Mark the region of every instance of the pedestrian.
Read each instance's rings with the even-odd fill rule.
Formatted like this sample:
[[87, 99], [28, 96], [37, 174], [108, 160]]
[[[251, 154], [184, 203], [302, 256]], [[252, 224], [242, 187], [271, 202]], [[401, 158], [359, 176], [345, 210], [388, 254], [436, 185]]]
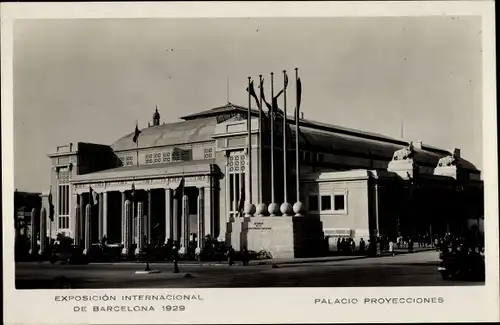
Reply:
[[174, 265], [174, 273], [179, 273], [179, 268], [178, 264], [179, 256], [178, 251], [176, 246], [174, 245], [172, 249], [173, 249], [172, 254], [173, 261]]
[[363, 238], [360, 239], [359, 249], [361, 254], [364, 254], [365, 250], [366, 243], [365, 242]]
[[345, 253], [345, 240], [343, 237], [340, 243], [340, 249], [341, 253]]
[[248, 251], [246, 247], [243, 247], [242, 252], [242, 262], [243, 266], [247, 266], [249, 263], [249, 256]]
[[341, 250], [341, 239], [342, 238], [338, 237], [337, 244], [337, 251], [340, 252]]
[[389, 242], [389, 251], [392, 256], [396, 255], [395, 254], [394, 249], [394, 241], [393, 243], [392, 238]]
[[414, 244], [412, 239], [410, 237], [408, 240], [408, 249], [409, 253], [413, 253], [413, 246]]
[[355, 252], [356, 245], [354, 240], [352, 238], [350, 239], [351, 241], [350, 246], [351, 244], [351, 253], [354, 254]]
[[232, 246], [233, 245], [230, 245], [227, 252], [228, 265], [231, 266], [234, 264], [234, 258], [235, 252]]

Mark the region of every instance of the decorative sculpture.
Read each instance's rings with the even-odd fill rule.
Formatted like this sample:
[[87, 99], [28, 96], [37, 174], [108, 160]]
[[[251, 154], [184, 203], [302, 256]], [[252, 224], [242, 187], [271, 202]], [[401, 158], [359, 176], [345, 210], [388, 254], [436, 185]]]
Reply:
[[455, 166], [457, 161], [456, 157], [453, 155], [449, 156], [447, 156], [439, 159], [438, 163], [438, 167], [444, 167], [451, 166]]
[[413, 143], [410, 143], [410, 144], [408, 147], [400, 149], [394, 152], [393, 159], [394, 160], [401, 160], [412, 159], [415, 153], [413, 145]]

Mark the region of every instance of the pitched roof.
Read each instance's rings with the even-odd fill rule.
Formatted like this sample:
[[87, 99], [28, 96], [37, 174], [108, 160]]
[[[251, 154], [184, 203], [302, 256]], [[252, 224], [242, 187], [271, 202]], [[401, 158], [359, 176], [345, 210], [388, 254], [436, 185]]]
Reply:
[[[138, 148], [143, 148], [164, 146], [173, 145], [181, 145], [187, 143], [201, 142], [210, 140], [217, 123], [216, 118], [204, 118], [159, 125], [141, 129], [141, 133], [138, 139]], [[136, 143], [133, 142], [134, 132], [131, 132], [113, 143], [111, 147], [115, 152], [120, 151], [136, 149]]]

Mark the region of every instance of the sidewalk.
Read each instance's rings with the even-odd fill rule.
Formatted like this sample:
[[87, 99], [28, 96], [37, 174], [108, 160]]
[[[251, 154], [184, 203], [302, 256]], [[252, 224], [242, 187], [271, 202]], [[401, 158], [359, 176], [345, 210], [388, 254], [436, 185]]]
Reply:
[[[316, 263], [338, 261], [352, 260], [383, 257], [392, 255], [388, 252], [382, 252], [381, 254], [376, 256], [360, 255], [346, 255], [334, 256], [320, 257], [302, 258], [280, 259], [260, 260], [250, 261], [250, 265], [274, 265], [297, 264]], [[416, 253], [435, 250], [435, 248], [427, 247], [429, 248], [418, 248], [414, 249], [413, 253]], [[394, 254], [399, 255], [410, 254], [407, 249], [396, 249]]]
[[[257, 260], [253, 260], [249, 261], [249, 266], [279, 265], [303, 264], [341, 261], [362, 259], [383, 257], [392, 255], [388, 252], [384, 252], [381, 254], [376, 256], [360, 255], [347, 255], [331, 256], [319, 257], [297, 258], [279, 259]], [[179, 265], [200, 266], [222, 266], [227, 265], [227, 261], [217, 262], [219, 261], [203, 261], [199, 262], [195, 261], [179, 261]], [[117, 264], [126, 265], [145, 264], [145, 261], [118, 261], [114, 262], [103, 262], [89, 263], [92, 264]], [[150, 265], [171, 265], [174, 263], [170, 261], [160, 261], [162, 262], [151, 261]], [[436, 249], [429, 247], [427, 248], [415, 248], [413, 253], [417, 253], [427, 251], [433, 251]], [[407, 249], [396, 249], [394, 254], [401, 255], [410, 254]], [[241, 261], [236, 261], [235, 266], [241, 265]]]

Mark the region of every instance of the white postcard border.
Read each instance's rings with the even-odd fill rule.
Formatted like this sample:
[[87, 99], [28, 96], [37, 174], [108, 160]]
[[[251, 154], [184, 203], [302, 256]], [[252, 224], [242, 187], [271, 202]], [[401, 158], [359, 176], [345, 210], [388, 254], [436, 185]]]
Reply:
[[[308, 322], [387, 322], [494, 321], [499, 319], [498, 266], [498, 190], [495, 65], [494, 3], [485, 1], [450, 1], [430, 2], [348, 2], [288, 3], [283, 2], [265, 3], [85, 3], [55, 3], [2, 4], [1, 58], [2, 84], [2, 156], [3, 202], [13, 202], [13, 111], [12, 81], [13, 19], [84, 18], [248, 17], [308, 17], [417, 16], [440, 15], [444, 16], [479, 15], [483, 20], [483, 134], [484, 138], [483, 165], [485, 196], [485, 217], [487, 264], [487, 280], [485, 286], [471, 287], [413, 287], [347, 288], [280, 288], [230, 289], [184, 289], [84, 290], [40, 290], [16, 291], [14, 287], [13, 232], [3, 231], [4, 297], [5, 323], [35, 324], [46, 323], [56, 324], [69, 323], [226, 323], [286, 322], [291, 323]], [[55, 301], [55, 296], [100, 295], [116, 295], [181, 293], [198, 294], [205, 300], [186, 302], [186, 312], [100, 312], [74, 313], [73, 304]], [[365, 297], [441, 297], [446, 301], [442, 304], [399, 304], [369, 305], [361, 303]], [[314, 304], [314, 298], [357, 298], [359, 302], [355, 304], [325, 306]], [[13, 229], [13, 206], [3, 203], [3, 226], [5, 230]], [[155, 302], [154, 306], [161, 306], [161, 302]]]

